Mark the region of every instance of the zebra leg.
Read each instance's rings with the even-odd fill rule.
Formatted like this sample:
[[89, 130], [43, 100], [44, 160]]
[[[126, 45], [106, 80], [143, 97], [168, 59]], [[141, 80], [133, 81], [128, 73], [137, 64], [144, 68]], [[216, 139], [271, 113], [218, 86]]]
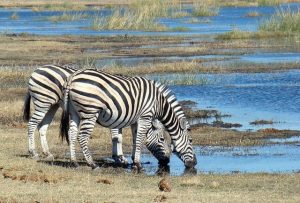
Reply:
[[[78, 134], [78, 128], [80, 121], [80, 119], [76, 112], [73, 110], [70, 111], [70, 116], [71, 118], [69, 124], [69, 128], [68, 132], [69, 140], [70, 156], [71, 164], [73, 167], [78, 167], [79, 165], [76, 158], [76, 149], [75, 151], [76, 142]], [[70, 107], [71, 109], [71, 104]]]
[[29, 139], [28, 145], [29, 149], [29, 153], [32, 159], [39, 160], [39, 156], [37, 152], [36, 153], [35, 142], [35, 138], [34, 133], [37, 127], [41, 122], [45, 116], [49, 109], [50, 108], [41, 108], [43, 109], [39, 109], [39, 111], [35, 110], [35, 111], [30, 119], [28, 123], [28, 141]]
[[[150, 118], [140, 118], [137, 123], [136, 133], [137, 134], [133, 136], [133, 152], [132, 156], [133, 160], [133, 170], [139, 172], [143, 171], [143, 170], [140, 159], [142, 147], [143, 142], [147, 132], [152, 131], [152, 123]], [[133, 130], [135, 130], [134, 128]]]
[[96, 115], [90, 118], [82, 118], [80, 128], [78, 139], [79, 142], [85, 158], [89, 166], [91, 166], [93, 170], [94, 170], [99, 168], [94, 162], [88, 148], [88, 141], [91, 134], [95, 125], [96, 121], [98, 117], [98, 112]]
[[46, 134], [47, 130], [53, 119], [56, 112], [59, 107], [59, 105], [53, 105], [49, 110], [42, 121], [38, 126], [38, 130], [40, 135], [41, 144], [43, 152], [47, 157], [46, 156], [46, 160], [50, 160], [52, 161], [54, 160], [54, 156], [50, 153], [47, 141]]
[[114, 160], [116, 165], [124, 166], [128, 165], [128, 160], [124, 157], [122, 149], [122, 129], [111, 129], [112, 143], [112, 157]]

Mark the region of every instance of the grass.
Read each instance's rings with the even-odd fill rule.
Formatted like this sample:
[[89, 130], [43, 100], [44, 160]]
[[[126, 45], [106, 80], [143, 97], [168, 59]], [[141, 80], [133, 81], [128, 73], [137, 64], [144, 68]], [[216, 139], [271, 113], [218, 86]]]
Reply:
[[188, 20], [186, 21], [189, 23], [211, 23], [211, 20], [207, 18], [207, 19], [198, 18], [194, 17], [192, 17]]
[[258, 12], [256, 11], [252, 11], [248, 13], [247, 12], [246, 17], [258, 17], [262, 15]]
[[250, 122], [250, 125], [267, 125], [274, 124], [274, 121], [272, 120], [256, 120], [252, 122]]
[[87, 19], [89, 17], [86, 13], [82, 12], [63, 12], [63, 14], [62, 15], [54, 16], [49, 17], [49, 20], [54, 22], [65, 21], [75, 21], [83, 19]]
[[192, 16], [200, 17], [201, 15], [201, 17], [210, 16], [214, 16], [218, 15], [219, 11], [219, 8], [215, 6], [211, 6], [206, 4], [206, 3], [203, 2], [199, 3], [201, 2], [197, 2], [193, 4], [193, 7]]
[[176, 27], [175, 27], [169, 30], [172, 31], [177, 32], [175, 31], [183, 32], [191, 30], [190, 29], [186, 27], [180, 26]]
[[247, 39], [274, 38], [291, 37], [295, 36], [299, 36], [300, 32], [300, 12], [299, 8], [298, 10], [294, 12], [289, 9], [287, 9], [279, 8], [271, 17], [263, 22], [259, 25], [259, 30], [256, 32], [248, 32], [242, 31], [235, 29], [226, 33], [217, 35], [216, 39], [224, 40], [241, 39]]
[[224, 40], [243, 39], [254, 39], [273, 38], [280, 38], [288, 36], [288, 34], [280, 31], [268, 32], [270, 31], [264, 31], [262, 30], [257, 32], [253, 32], [241, 31], [237, 29], [233, 29], [232, 31], [227, 32], [223, 34], [220, 34], [216, 36], [216, 39], [220, 40]]
[[107, 29], [110, 30], [114, 29], [115, 30], [134, 30], [157, 31], [165, 31], [167, 28], [155, 21], [157, 17], [166, 16], [168, 11], [168, 3], [162, 0], [147, 0], [143, 1], [136, 1], [127, 8], [118, 8], [114, 9], [112, 15], [107, 17], [99, 16], [94, 17], [92, 25], [92, 29], [99, 30]]
[[57, 11], [78, 10], [82, 10], [87, 9], [86, 5], [82, 4], [78, 4], [65, 1], [61, 1], [63, 2], [57, 3], [57, 2], [41, 4], [37, 6], [32, 6], [32, 10], [36, 12], [42, 11], [44, 10]]
[[278, 0], [257, 0], [258, 6], [277, 6], [283, 1]]
[[[0, 3], [0, 7], [10, 8], [13, 7], [25, 7], [41, 9], [48, 8], [61, 10], [68, 9], [74, 9], [79, 8], [76, 10], [82, 10], [82, 9], [90, 6], [95, 7], [102, 7], [111, 8], [117, 6], [126, 5], [130, 5], [137, 1], [135, 0], [88, 0], [84, 1], [78, 0], [73, 0], [71, 4], [69, 1], [52, 0], [50, 4], [49, 1], [39, 0], [30, 0], [26, 1], [12, 0], [2, 0]], [[233, 1], [215, 0], [209, 0], [205, 1], [201, 1], [208, 5], [227, 6], [255, 6], [270, 5], [274, 5], [278, 3], [282, 3], [299, 2], [299, 0], [237, 0]], [[200, 2], [198, 0], [194, 0], [190, 1], [185, 0], [181, 1], [177, 0], [171, 0], [168, 2], [182, 6], [186, 3]]]
[[289, 35], [297, 34], [298, 36], [300, 33], [300, 9], [299, 9], [295, 12], [293, 12], [289, 9], [286, 10], [282, 8], [279, 8], [273, 16], [269, 19], [264, 22], [260, 25], [259, 29], [263, 31], [276, 32], [283, 32]]
[[180, 74], [170, 75], [157, 75], [153, 77], [154, 76], [149, 75], [145, 75], [146, 77], [151, 78], [164, 84], [171, 85], [204, 85], [209, 84], [209, 82], [207, 78], [203, 76], [204, 77], [197, 77], [196, 74], [192, 74], [178, 73]]
[[192, 6], [192, 14], [185, 11], [177, 1], [149, 0], [142, 1], [135, 1], [126, 8], [122, 7], [114, 9], [112, 14], [108, 17], [100, 16], [94, 16], [93, 21], [91, 28], [95, 30], [133, 30], [156, 31], [188, 31], [188, 29], [184, 27], [180, 27], [169, 29], [165, 26], [157, 22], [157, 18], [162, 17], [176, 18], [190, 16], [214, 16], [218, 14], [218, 7], [206, 6], [206, 4], [194, 3]]
[[18, 14], [15, 12], [10, 16], [10, 19], [14, 20], [18, 20], [19, 18]]

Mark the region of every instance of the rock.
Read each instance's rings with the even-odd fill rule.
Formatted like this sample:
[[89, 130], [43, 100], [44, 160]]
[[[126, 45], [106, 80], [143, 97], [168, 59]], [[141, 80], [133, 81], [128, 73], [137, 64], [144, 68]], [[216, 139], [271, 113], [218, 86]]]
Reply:
[[97, 183], [111, 184], [113, 184], [113, 181], [106, 179], [100, 179], [96, 181], [98, 182]]
[[171, 191], [171, 187], [169, 182], [164, 178], [158, 183], [158, 186], [160, 190], [160, 191], [169, 192]]

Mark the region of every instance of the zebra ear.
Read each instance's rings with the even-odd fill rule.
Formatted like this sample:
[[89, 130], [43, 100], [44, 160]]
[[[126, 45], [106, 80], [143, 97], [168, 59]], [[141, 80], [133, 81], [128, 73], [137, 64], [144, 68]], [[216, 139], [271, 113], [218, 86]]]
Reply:
[[187, 119], [184, 117], [182, 117], [179, 121], [180, 128], [183, 130], [185, 130], [187, 127]]

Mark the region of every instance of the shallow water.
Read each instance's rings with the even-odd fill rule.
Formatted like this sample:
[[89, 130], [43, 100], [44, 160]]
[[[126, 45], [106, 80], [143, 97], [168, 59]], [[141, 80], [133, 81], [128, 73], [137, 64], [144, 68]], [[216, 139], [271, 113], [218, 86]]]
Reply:
[[[223, 174], [232, 173], [257, 173], [261, 172], [274, 173], [286, 173], [299, 172], [300, 168], [300, 142], [293, 144], [281, 144], [262, 146], [241, 147], [199, 146], [195, 147], [196, 154], [198, 163], [196, 167], [198, 173], [219, 173]], [[157, 160], [150, 154], [143, 154], [142, 158], [142, 162], [148, 163], [143, 165], [147, 174], [154, 175], [158, 168]], [[175, 176], [184, 174], [184, 165], [180, 159], [172, 154], [170, 164], [170, 174]]]
[[[241, 130], [257, 130], [263, 128], [270, 128], [300, 130], [300, 70], [292, 70], [290, 71], [271, 73], [242, 73], [220, 74], [198, 74], [195, 78], [205, 78], [209, 83], [205, 85], [189, 85], [191, 86], [176, 85], [170, 86], [178, 100], [191, 100], [197, 102], [200, 109], [217, 109], [222, 113], [232, 115], [221, 119], [225, 122], [238, 123], [242, 124]], [[271, 125], [261, 125], [253, 126], [248, 123], [260, 119], [267, 120], [271, 120], [275, 123]], [[168, 79], [177, 76], [167, 75]], [[157, 80], [157, 77], [152, 78]]]
[[[106, 16], [110, 14], [111, 10], [107, 9], [97, 10], [91, 10], [83, 11], [92, 17], [73, 21], [51, 22], [47, 17], [60, 15], [64, 12], [58, 11], [48, 11], [34, 12], [30, 9], [8, 9], [0, 8], [0, 32], [19, 33], [25, 32], [26, 33], [42, 35], [122, 35], [126, 34], [133, 35], [182, 35], [205, 34], [210, 34], [223, 33], [235, 29], [247, 31], [255, 31], [258, 29], [259, 23], [270, 16], [277, 9], [274, 7], [225, 7], [220, 9], [219, 15], [211, 17], [197, 17], [201, 21], [209, 19], [209, 23], [189, 23], [191, 18], [166, 18], [158, 19], [158, 21], [169, 28], [184, 27], [188, 28], [190, 31], [182, 32], [151, 32], [139, 31], [117, 30], [106, 30], [100, 31], [90, 30], [89, 28], [92, 23], [92, 19], [95, 15]], [[283, 9], [288, 7], [292, 10], [297, 10], [300, 5], [299, 3], [294, 3], [290, 4], [283, 4]], [[247, 17], [247, 13], [255, 11], [262, 14], [260, 17]], [[14, 20], [10, 18], [14, 12], [20, 17], [18, 19]]]
[[191, 61], [199, 59], [206, 60], [219, 61], [219, 63], [229, 62], [240, 63], [244, 62], [257, 63], [287, 63], [291, 62], [298, 63], [300, 62], [300, 52], [290, 53], [280, 52], [282, 53], [254, 53], [242, 55], [209, 55], [187, 56], [178, 56], [156, 57], [126, 57], [112, 58], [102, 59], [96, 60], [97, 66], [104, 67], [110, 67], [116, 65], [116, 64], [121, 66], [128, 67], [141, 65], [159, 63], [163, 62], [186, 61]]

